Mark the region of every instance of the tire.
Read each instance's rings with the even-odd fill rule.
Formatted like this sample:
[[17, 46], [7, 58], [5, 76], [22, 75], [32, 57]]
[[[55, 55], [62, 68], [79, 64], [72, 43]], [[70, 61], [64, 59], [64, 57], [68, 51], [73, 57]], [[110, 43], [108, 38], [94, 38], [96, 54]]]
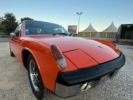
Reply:
[[36, 63], [34, 59], [31, 55], [29, 55], [27, 61], [28, 75], [30, 83], [33, 93], [38, 100], [42, 100], [44, 96], [44, 87], [42, 81], [41, 76]]
[[110, 78], [113, 78], [118, 75], [118, 73], [120, 69], [117, 69], [111, 73], [110, 73], [109, 77], [110, 75]]
[[11, 57], [15, 57], [14, 53], [11, 51], [11, 48], [10, 51], [10, 55]]

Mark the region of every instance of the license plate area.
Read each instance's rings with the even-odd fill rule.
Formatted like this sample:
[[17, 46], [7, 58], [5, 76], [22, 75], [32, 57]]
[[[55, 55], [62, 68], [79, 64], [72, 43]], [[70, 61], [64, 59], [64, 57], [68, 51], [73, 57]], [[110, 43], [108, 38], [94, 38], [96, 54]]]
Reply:
[[82, 92], [86, 91], [90, 89], [94, 86], [94, 82], [92, 81], [88, 82], [86, 82], [82, 84], [81, 85], [81, 89], [80, 87], [81, 92]]
[[81, 92], [86, 91], [96, 86], [97, 84], [101, 82], [105, 82], [107, 79], [108, 81], [109, 75], [106, 75], [102, 77], [101, 78], [90, 81], [86, 82], [80, 85], [82, 86], [80, 88]]

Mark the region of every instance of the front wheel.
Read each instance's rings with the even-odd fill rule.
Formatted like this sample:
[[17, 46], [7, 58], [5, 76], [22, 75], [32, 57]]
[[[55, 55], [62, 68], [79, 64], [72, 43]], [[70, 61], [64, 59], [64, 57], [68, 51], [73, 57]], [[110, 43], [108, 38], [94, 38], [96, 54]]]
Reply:
[[36, 63], [34, 59], [31, 55], [29, 55], [27, 61], [28, 74], [30, 82], [31, 87], [33, 92], [35, 96], [38, 100], [42, 100], [44, 92], [44, 89], [41, 77]]

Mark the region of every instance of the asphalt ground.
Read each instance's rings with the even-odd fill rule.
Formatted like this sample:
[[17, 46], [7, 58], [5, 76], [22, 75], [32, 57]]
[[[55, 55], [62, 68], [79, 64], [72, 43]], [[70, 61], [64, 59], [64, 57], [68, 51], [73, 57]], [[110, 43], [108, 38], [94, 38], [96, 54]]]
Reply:
[[[44, 100], [133, 100], [133, 46], [121, 45], [117, 45], [120, 50], [125, 54], [126, 58], [126, 63], [125, 65], [113, 79], [110, 79], [104, 82], [102, 82], [97, 86], [96, 87], [91, 89], [86, 92], [76, 96], [69, 98], [64, 99], [56, 96], [52, 94], [48, 95]], [[0, 100], [36, 100], [31, 90], [30, 86], [26, 69], [14, 58], [10, 57], [9, 53], [9, 49], [8, 42], [0, 42]]]

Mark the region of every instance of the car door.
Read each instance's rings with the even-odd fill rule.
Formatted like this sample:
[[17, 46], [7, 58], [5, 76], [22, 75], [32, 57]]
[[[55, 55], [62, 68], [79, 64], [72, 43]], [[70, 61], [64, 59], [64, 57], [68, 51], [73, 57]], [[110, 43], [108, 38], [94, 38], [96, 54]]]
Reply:
[[12, 49], [15, 55], [18, 59], [19, 60], [20, 59], [21, 51], [22, 48], [21, 45], [22, 40], [21, 39], [22, 32], [21, 29], [21, 24], [19, 24], [14, 33], [15, 33], [15, 34], [14, 38], [13, 36], [11, 40], [12, 42], [12, 46], [13, 48]]

